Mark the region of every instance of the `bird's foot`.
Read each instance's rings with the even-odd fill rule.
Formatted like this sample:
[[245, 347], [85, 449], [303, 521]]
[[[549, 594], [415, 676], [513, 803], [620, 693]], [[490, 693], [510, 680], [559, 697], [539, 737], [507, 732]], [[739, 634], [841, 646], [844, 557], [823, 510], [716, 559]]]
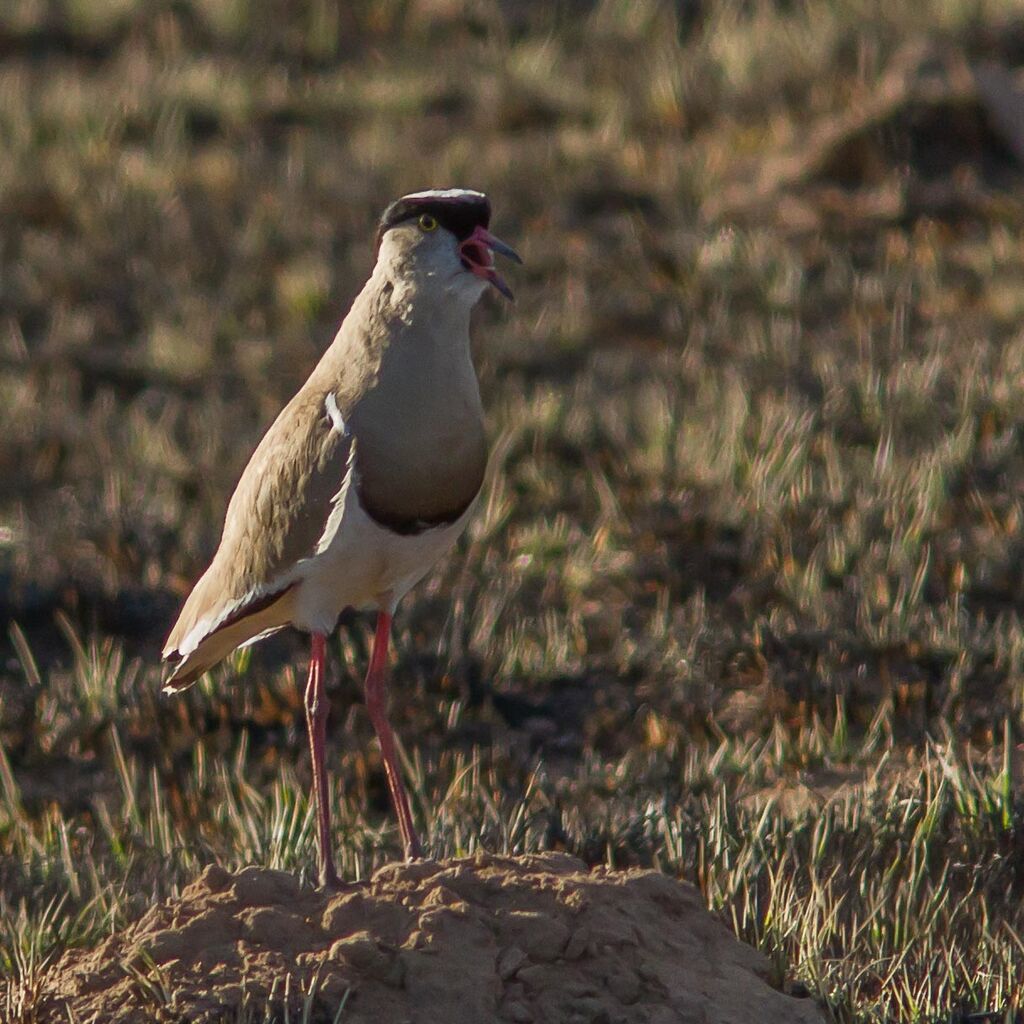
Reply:
[[319, 873], [319, 887], [326, 892], [338, 893], [351, 891], [356, 888], [356, 884], [351, 882], [347, 882], [340, 879], [334, 867], [333, 863], [329, 863], [322, 867]]

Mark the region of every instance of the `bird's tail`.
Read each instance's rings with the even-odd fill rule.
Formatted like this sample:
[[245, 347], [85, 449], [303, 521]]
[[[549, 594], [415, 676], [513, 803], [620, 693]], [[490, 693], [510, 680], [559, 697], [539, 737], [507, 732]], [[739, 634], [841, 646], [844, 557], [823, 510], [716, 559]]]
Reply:
[[195, 683], [201, 675], [213, 667], [239, 647], [255, 642], [290, 624], [294, 605], [294, 589], [290, 588], [238, 611], [213, 628], [196, 643], [190, 644], [187, 653], [182, 654], [174, 642], [177, 629], [173, 633], [162, 658], [170, 664], [163, 680], [163, 692], [167, 694], [178, 693]]

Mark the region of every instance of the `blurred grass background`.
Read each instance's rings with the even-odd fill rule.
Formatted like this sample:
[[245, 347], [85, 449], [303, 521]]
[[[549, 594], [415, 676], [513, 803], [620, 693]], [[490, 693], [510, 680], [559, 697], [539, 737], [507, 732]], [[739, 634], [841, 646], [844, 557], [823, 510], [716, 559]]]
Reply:
[[[419, 187], [465, 185], [492, 195], [495, 231], [524, 254], [514, 309], [486, 300], [478, 314], [476, 351], [494, 448], [487, 496], [463, 544], [407, 601], [398, 621], [392, 707], [433, 854], [564, 847], [592, 862], [656, 865], [694, 881], [742, 937], [771, 955], [779, 982], [806, 987], [837, 1021], [1010, 1019], [1021, 1010], [1024, 850], [1016, 737], [1021, 729], [1024, 332], [1024, 138], [1012, 112], [1023, 108], [1024, 10], [1013, 0], [625, 2], [525, 3], [214, 0], [9, 0], [0, 13], [0, 657], [0, 956], [8, 1017], [27, 1021], [44, 966], [67, 944], [94, 942], [215, 860], [312, 870], [299, 637], [268, 640], [174, 702], [158, 697], [158, 650], [179, 605], [215, 548], [226, 500], [259, 435], [312, 367], [371, 268], [375, 220], [388, 200]], [[359, 699], [368, 633], [357, 619], [339, 633], [330, 730], [342, 864], [357, 875], [398, 854], [376, 748]]]

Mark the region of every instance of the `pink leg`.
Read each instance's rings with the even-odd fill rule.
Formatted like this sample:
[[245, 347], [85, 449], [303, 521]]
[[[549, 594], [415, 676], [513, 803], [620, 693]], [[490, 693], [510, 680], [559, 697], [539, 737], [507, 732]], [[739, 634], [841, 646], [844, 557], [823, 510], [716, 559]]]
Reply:
[[422, 857], [422, 849], [414, 827], [411, 811], [402, 780], [392, 731], [387, 718], [386, 683], [386, 663], [390, 637], [391, 615], [381, 610], [378, 615], [372, 655], [365, 683], [365, 692], [367, 708], [379, 741], [387, 780], [392, 801], [397, 816], [407, 861]]
[[330, 831], [330, 815], [327, 777], [324, 760], [325, 752], [325, 733], [328, 714], [328, 706], [324, 691], [325, 637], [324, 633], [313, 633], [309, 674], [305, 697], [305, 706], [311, 751], [314, 795], [316, 804], [319, 857], [319, 878], [322, 886], [336, 888], [340, 886], [333, 860]]

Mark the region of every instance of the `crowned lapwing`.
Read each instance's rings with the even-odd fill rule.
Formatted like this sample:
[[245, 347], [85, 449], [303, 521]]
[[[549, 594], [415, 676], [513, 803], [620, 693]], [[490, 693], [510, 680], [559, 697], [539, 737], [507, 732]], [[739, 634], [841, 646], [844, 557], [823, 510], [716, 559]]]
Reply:
[[162, 654], [171, 663], [164, 692], [180, 691], [237, 648], [290, 625], [311, 635], [311, 658], [305, 698], [317, 816], [320, 880], [323, 885], [338, 885], [332, 853], [324, 751], [327, 710], [324, 688], [325, 642], [345, 608], [376, 610], [375, 642], [365, 682], [365, 702], [380, 744], [385, 772], [407, 858], [421, 854], [387, 716], [386, 671], [391, 622], [399, 601], [463, 533], [485, 476], [487, 448], [478, 383], [470, 353], [470, 312], [489, 284], [511, 299], [512, 293], [493, 265], [492, 252], [520, 261], [515, 251], [489, 233], [490, 202], [482, 193], [458, 188], [410, 193], [388, 206], [379, 224], [376, 266], [330, 345], [305, 384], [277, 417], [255, 450], [228, 505], [219, 549], [187, 600]]

